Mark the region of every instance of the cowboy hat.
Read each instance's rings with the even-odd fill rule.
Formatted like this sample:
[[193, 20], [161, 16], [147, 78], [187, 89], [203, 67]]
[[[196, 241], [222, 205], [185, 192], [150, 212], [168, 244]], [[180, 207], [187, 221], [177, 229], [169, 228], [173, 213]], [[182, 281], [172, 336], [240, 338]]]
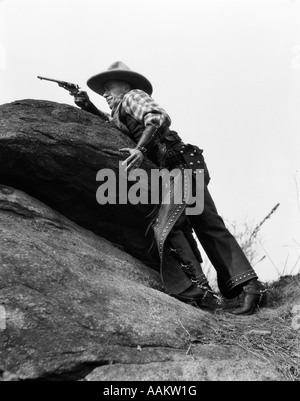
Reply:
[[90, 78], [87, 82], [88, 87], [97, 93], [103, 95], [105, 91], [104, 86], [105, 82], [112, 80], [121, 80], [126, 82], [130, 84], [133, 89], [140, 89], [151, 95], [153, 90], [152, 86], [148, 79], [142, 75], [138, 73], [133, 71], [126, 65], [122, 61], [117, 61], [109, 66], [107, 70]]

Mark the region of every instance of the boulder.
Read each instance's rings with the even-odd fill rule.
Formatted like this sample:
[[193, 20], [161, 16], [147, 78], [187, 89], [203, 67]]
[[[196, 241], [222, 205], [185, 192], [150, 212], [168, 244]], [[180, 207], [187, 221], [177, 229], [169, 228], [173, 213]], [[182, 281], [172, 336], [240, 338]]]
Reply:
[[[124, 154], [118, 149], [134, 145], [130, 139], [98, 117], [71, 106], [40, 100], [23, 100], [0, 106], [0, 381], [29, 380], [86, 380], [90, 381], [153, 380], [177, 381], [196, 380], [283, 380], [280, 370], [266, 359], [238, 344], [243, 335], [229, 319], [220, 324], [216, 315], [183, 303], [165, 293], [158, 270], [159, 265], [157, 253], [148, 253], [151, 241], [145, 234], [152, 207], [146, 204], [99, 204], [95, 198], [100, 183], [96, 179], [98, 171], [106, 168], [116, 173], [118, 187], [120, 161], [124, 160]], [[147, 171], [156, 166], [146, 159], [143, 168]], [[140, 185], [149, 192], [147, 179], [143, 179]], [[238, 327], [245, 327], [242, 320]]]
[[[109, 169], [116, 174], [116, 193], [119, 183], [119, 162], [124, 161], [125, 154], [118, 149], [135, 146], [130, 138], [98, 117], [73, 106], [40, 100], [22, 100], [0, 106], [0, 183], [17, 188], [38, 199], [81, 226], [123, 247], [125, 250], [154, 268], [158, 269], [158, 257], [156, 253], [149, 254], [152, 239], [145, 235], [149, 221], [146, 217], [152, 210], [152, 206], [144, 204], [112, 204], [100, 205], [96, 199], [97, 191], [104, 181], [96, 182], [97, 173], [103, 169]], [[143, 164], [143, 170], [148, 171], [155, 166], [147, 159]], [[141, 181], [142, 188], [148, 188], [148, 182]]]
[[104, 239], [81, 227], [39, 201], [18, 190], [2, 185], [0, 189], [0, 304], [3, 312], [0, 330], [0, 371], [4, 380], [119, 380], [276, 380], [281, 376], [265, 362], [248, 355], [239, 348], [206, 343], [217, 331], [217, 322], [212, 314], [182, 303], [163, 292], [158, 273]]

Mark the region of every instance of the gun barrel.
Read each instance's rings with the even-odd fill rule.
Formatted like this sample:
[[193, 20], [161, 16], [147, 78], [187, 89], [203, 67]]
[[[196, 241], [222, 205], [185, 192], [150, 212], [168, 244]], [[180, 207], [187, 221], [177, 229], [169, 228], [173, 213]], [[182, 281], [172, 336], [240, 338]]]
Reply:
[[79, 92], [80, 88], [77, 84], [69, 83], [70, 82], [61, 81], [53, 79], [40, 76], [38, 76], [36, 77], [42, 80], [45, 80], [57, 83], [60, 87], [62, 87], [67, 90], [68, 90], [70, 94], [74, 96], [75, 95]]
[[61, 81], [60, 81], [53, 79], [40, 76], [38, 76], [36, 77], [42, 80], [45, 80], [58, 83], [63, 82]]

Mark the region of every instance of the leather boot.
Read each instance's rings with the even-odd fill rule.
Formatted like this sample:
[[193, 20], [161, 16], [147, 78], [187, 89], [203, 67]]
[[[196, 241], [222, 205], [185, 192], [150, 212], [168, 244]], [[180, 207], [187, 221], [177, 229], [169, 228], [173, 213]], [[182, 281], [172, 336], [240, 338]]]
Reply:
[[193, 263], [187, 264], [181, 263], [181, 267], [184, 272], [189, 278], [192, 284], [188, 289], [177, 295], [175, 297], [180, 300], [187, 303], [198, 306], [206, 308], [212, 309], [217, 305], [216, 299], [220, 298], [214, 293], [209, 285], [207, 280], [202, 270], [200, 263], [199, 262], [199, 266], [194, 266]]
[[181, 293], [173, 296], [184, 302], [203, 307], [208, 306], [214, 306], [215, 302], [214, 294], [209, 285], [201, 266], [202, 258], [195, 239], [192, 234], [192, 230], [188, 221], [183, 214], [178, 220], [171, 231], [168, 238], [168, 246], [170, 254], [179, 262], [184, 273], [191, 280], [191, 286], [186, 290]]
[[237, 315], [249, 315], [253, 314], [256, 309], [264, 303], [266, 303], [266, 291], [260, 283], [255, 279], [251, 279], [243, 288], [243, 292], [244, 296], [243, 305], [239, 308], [231, 311], [232, 314]]

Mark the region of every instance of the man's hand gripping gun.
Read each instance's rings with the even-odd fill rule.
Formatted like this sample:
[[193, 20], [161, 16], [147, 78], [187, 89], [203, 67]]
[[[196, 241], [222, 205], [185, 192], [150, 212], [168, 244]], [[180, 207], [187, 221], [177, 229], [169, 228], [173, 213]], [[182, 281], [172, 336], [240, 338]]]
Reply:
[[57, 83], [58, 85], [59, 86], [69, 91], [70, 95], [74, 96], [76, 105], [83, 109], [84, 110], [96, 115], [103, 119], [104, 121], [108, 121], [111, 119], [110, 118], [109, 114], [103, 112], [96, 107], [90, 100], [86, 92], [82, 91], [80, 91], [80, 87], [76, 84], [58, 80], [53, 79], [39, 76], [36, 77], [39, 78], [39, 79]]

